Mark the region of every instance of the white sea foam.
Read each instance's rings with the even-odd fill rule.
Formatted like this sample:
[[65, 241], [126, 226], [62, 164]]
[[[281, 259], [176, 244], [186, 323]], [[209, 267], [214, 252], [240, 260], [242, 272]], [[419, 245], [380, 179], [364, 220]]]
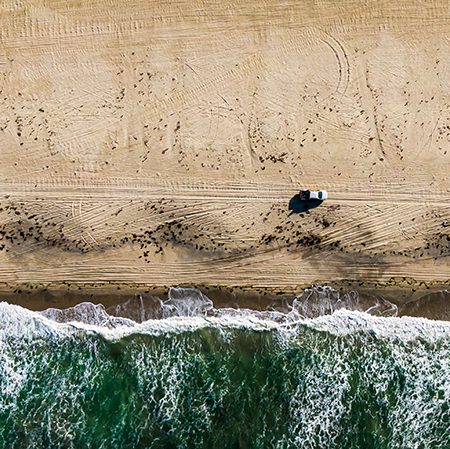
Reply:
[[81, 310], [88, 313], [84, 315], [71, 312], [68, 316], [75, 318], [81, 317], [81, 321], [73, 320], [60, 323], [51, 318], [59, 318], [59, 311], [49, 310], [42, 313], [31, 311], [22, 307], [2, 302], [0, 306], [0, 339], [9, 338], [55, 338], [74, 335], [80, 332], [101, 334], [106, 338], [115, 339], [134, 334], [161, 335], [168, 333], [178, 333], [194, 331], [206, 327], [213, 327], [219, 329], [247, 329], [256, 331], [277, 330], [287, 335], [299, 332], [302, 326], [336, 335], [344, 335], [361, 332], [380, 338], [398, 338], [404, 341], [419, 339], [430, 341], [450, 337], [450, 323], [413, 317], [376, 317], [363, 312], [338, 309], [331, 315], [325, 315], [315, 318], [305, 319], [295, 309], [285, 314], [278, 312], [260, 312], [247, 309], [216, 309], [208, 314], [203, 310], [201, 314], [195, 315], [186, 314], [184, 309], [181, 316], [177, 316], [172, 308], [173, 316], [160, 319], [153, 319], [138, 323], [128, 319], [109, 316], [103, 307], [84, 303]]
[[398, 313], [398, 307], [386, 299], [372, 295], [362, 297], [357, 291], [351, 291], [343, 293], [328, 286], [317, 286], [305, 289], [293, 302], [293, 308], [302, 316], [306, 318], [314, 318], [324, 315], [329, 315], [340, 309], [365, 312], [375, 316], [396, 316]]
[[433, 341], [444, 338], [450, 338], [450, 322], [444, 321], [430, 320], [426, 318], [406, 317], [376, 317], [363, 312], [348, 311], [344, 309], [340, 309], [331, 315], [321, 316], [312, 320], [305, 320], [304, 324], [315, 329], [338, 335], [345, 335], [357, 332], [364, 332], [380, 338], [398, 338], [404, 341], [409, 341], [417, 339], [422, 339], [426, 341]]

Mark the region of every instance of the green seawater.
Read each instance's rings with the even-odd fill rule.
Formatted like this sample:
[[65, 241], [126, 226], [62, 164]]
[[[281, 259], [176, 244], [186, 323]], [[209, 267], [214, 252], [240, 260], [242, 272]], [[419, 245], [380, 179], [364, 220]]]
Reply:
[[282, 324], [263, 319], [241, 318], [216, 319], [181, 317], [175, 319], [155, 320], [127, 328], [114, 329], [54, 323], [34, 312], [1, 303], [0, 315], [0, 449], [41, 448], [218, 448], [223, 449], [252, 448], [382, 449], [387, 448], [450, 448], [450, 324], [421, 319], [376, 318], [360, 313], [342, 311], [331, 316]]

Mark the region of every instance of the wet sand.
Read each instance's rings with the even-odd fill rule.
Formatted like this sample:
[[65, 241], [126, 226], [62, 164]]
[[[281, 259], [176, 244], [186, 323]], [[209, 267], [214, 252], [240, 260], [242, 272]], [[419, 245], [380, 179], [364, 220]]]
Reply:
[[[19, 287], [12, 285], [0, 285], [0, 299], [38, 312], [49, 308], [64, 309], [70, 308], [84, 302], [103, 305], [109, 311], [114, 310], [116, 306], [127, 304], [131, 315], [136, 315], [136, 307], [152, 308], [156, 298], [166, 302], [170, 287], [145, 287], [138, 285], [109, 283], [105, 285], [53, 285], [23, 284]], [[450, 292], [442, 285], [436, 284], [432, 287], [414, 284], [400, 286], [399, 284], [375, 288], [362, 287], [348, 282], [345, 286], [341, 283], [329, 285], [342, 295], [355, 291], [361, 299], [374, 302], [378, 299], [389, 301], [398, 308], [397, 316], [413, 316], [450, 321]], [[302, 294], [305, 288], [287, 289], [276, 289], [241, 287], [224, 287], [196, 286], [202, 293], [212, 300], [214, 307], [220, 309], [229, 307], [237, 309], [246, 308], [259, 311], [274, 310], [288, 313], [294, 299]]]
[[[0, 25], [0, 282], [25, 291], [25, 284], [81, 285], [83, 298], [92, 295], [89, 285], [109, 286], [104, 293], [94, 289], [98, 302], [117, 296], [117, 283], [146, 291], [176, 285], [205, 286], [223, 291], [240, 288], [258, 297], [260, 290], [285, 294], [315, 283], [373, 289], [431, 290], [450, 287], [450, 199], [449, 104], [448, 3], [412, 1], [382, 4], [378, 2], [261, 2], [252, 1], [195, 3], [189, 0], [174, 3], [160, 2], [34, 1], [3, 3]], [[288, 203], [303, 188], [326, 188], [330, 199], [307, 214], [289, 215]], [[63, 304], [65, 295], [49, 294], [48, 301]], [[38, 295], [16, 296], [16, 301], [39, 301]]]

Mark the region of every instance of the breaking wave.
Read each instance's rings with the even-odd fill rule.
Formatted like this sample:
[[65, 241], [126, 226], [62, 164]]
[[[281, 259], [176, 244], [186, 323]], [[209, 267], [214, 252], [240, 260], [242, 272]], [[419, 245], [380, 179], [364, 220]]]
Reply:
[[411, 317], [397, 317], [398, 309], [388, 301], [373, 298], [362, 299], [354, 293], [342, 295], [329, 288], [308, 289], [292, 302], [288, 310], [262, 310], [216, 308], [210, 299], [196, 289], [173, 288], [165, 301], [155, 297], [136, 296], [126, 303], [108, 308], [86, 302], [66, 310], [52, 309], [37, 313], [5, 302], [0, 304], [0, 448], [337, 448], [450, 448], [450, 323]]

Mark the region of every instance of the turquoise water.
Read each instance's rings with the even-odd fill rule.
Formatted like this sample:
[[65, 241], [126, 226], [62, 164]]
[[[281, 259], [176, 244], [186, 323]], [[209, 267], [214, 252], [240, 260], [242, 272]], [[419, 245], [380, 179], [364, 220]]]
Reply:
[[450, 448], [450, 323], [416, 318], [381, 318], [354, 311], [339, 310], [332, 315], [306, 320], [287, 313], [285, 319], [257, 313], [223, 313], [218, 316], [182, 316], [109, 327], [58, 323], [21, 307], [0, 303], [0, 448], [230, 448], [362, 448]]

